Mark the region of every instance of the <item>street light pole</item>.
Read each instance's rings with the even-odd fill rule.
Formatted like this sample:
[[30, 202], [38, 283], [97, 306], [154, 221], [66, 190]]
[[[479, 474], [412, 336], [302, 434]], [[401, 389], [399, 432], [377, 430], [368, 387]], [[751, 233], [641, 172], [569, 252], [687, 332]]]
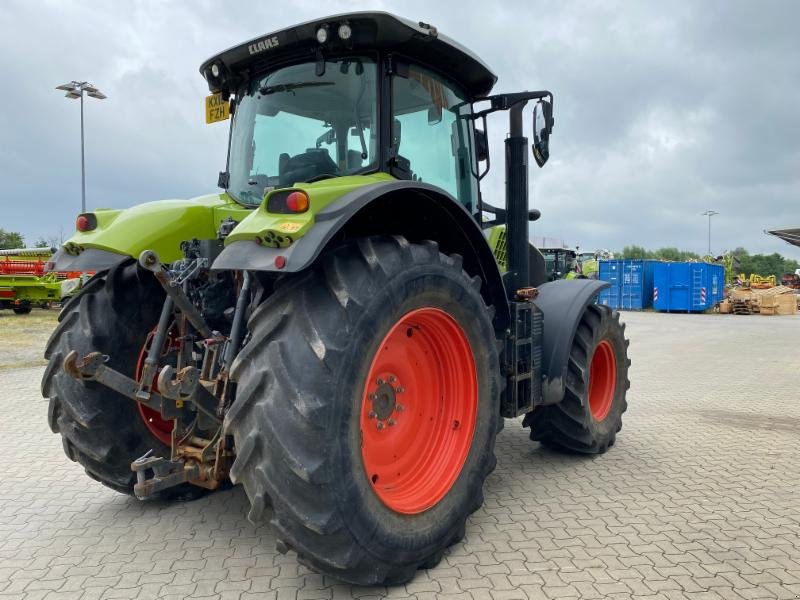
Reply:
[[80, 128], [81, 150], [81, 188], [82, 192], [81, 201], [81, 212], [86, 213], [85, 180], [85, 161], [84, 138], [84, 92], [91, 97], [101, 100], [107, 97], [96, 88], [96, 87], [84, 81], [73, 81], [56, 87], [57, 90], [66, 91], [65, 96], [70, 99], [80, 99]]
[[84, 141], [84, 96], [81, 92], [80, 101], [80, 120], [81, 142], [81, 187], [82, 191], [81, 204], [81, 213], [86, 213], [85, 184], [85, 164]]
[[711, 249], [711, 217], [720, 213], [710, 209], [701, 214], [708, 217], [708, 256], [712, 256]]

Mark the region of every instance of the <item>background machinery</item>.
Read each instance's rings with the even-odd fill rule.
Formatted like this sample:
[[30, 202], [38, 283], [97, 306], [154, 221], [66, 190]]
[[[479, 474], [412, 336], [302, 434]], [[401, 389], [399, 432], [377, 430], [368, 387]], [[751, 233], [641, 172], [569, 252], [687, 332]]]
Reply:
[[27, 314], [35, 307], [46, 307], [53, 303], [60, 302], [75, 293], [81, 286], [81, 273], [53, 272], [46, 272], [47, 261], [52, 254], [52, 250], [45, 248], [0, 249], [0, 309], [11, 309], [17, 314]]
[[573, 249], [565, 248], [541, 248], [540, 251], [544, 257], [548, 281], [553, 281], [559, 279], [571, 279], [576, 278], [581, 274], [577, 251]]
[[[321, 572], [358, 584], [392, 584], [412, 579], [417, 569], [435, 566], [447, 548], [463, 538], [467, 516], [481, 506], [483, 482], [495, 466], [494, 441], [506, 418], [522, 417], [534, 440], [573, 452], [596, 454], [608, 450], [621, 426], [628, 380], [627, 342], [617, 313], [593, 303], [604, 282], [585, 280], [549, 282], [528, 239], [528, 223], [540, 214], [528, 206], [528, 141], [523, 132], [523, 109], [533, 102], [533, 157], [540, 167], [548, 160], [554, 98], [548, 90], [489, 95], [497, 78], [479, 58], [426, 23], [415, 23], [382, 12], [335, 15], [262, 36], [216, 55], [200, 67], [212, 93], [206, 101], [207, 122], [232, 118], [228, 163], [218, 179], [223, 192], [191, 200], [154, 202], [123, 210], [100, 210], [78, 216], [76, 233], [53, 258], [53, 268], [98, 272], [64, 308], [45, 352], [49, 362], [42, 383], [51, 428], [62, 436], [67, 455], [105, 485], [139, 497], [191, 497], [229, 482], [244, 485], [254, 523], [269, 518], [281, 551], [296, 551], [300, 561]], [[486, 116], [507, 111], [510, 131], [505, 140], [505, 208], [486, 203], [479, 183], [489, 168]], [[489, 241], [502, 235], [504, 256], [494, 256]]]
[[781, 285], [795, 289], [800, 291], [800, 268], [798, 272], [792, 273], [786, 273], [782, 274]]
[[578, 259], [581, 274], [587, 278], [592, 279], [598, 279], [599, 275], [599, 261], [613, 259], [615, 255], [610, 250], [599, 249], [593, 252], [583, 252], [578, 255]]

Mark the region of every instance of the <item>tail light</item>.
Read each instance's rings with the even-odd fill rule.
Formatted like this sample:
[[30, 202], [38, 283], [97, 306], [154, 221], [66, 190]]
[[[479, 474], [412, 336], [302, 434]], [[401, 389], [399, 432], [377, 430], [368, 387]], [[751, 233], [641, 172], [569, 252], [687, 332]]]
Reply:
[[76, 229], [81, 232], [85, 232], [94, 230], [97, 226], [97, 220], [95, 215], [91, 213], [85, 213], [78, 215], [76, 221]]
[[267, 204], [267, 211], [271, 213], [284, 214], [294, 214], [306, 212], [309, 208], [310, 204], [309, 197], [305, 192], [297, 190], [291, 190], [289, 191], [283, 191], [273, 192], [269, 197]]
[[305, 212], [309, 206], [309, 198], [304, 192], [296, 191], [289, 194], [286, 199], [287, 208], [292, 212], [299, 213]]

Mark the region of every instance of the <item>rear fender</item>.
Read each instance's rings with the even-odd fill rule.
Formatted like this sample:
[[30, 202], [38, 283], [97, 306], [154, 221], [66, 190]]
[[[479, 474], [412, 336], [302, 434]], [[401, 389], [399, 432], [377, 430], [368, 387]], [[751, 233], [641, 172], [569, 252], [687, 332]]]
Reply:
[[101, 249], [93, 248], [86, 249], [79, 254], [71, 254], [62, 248], [55, 253], [50, 259], [46, 265], [46, 271], [66, 271], [95, 272], [108, 269], [130, 257], [128, 255]]
[[72, 236], [48, 262], [48, 270], [63, 271], [97, 271], [108, 268], [128, 257], [137, 258], [143, 250], [155, 250], [163, 263], [171, 263], [184, 257], [180, 243], [192, 239], [215, 241], [220, 223], [229, 218], [239, 222], [253, 211], [237, 204], [226, 194], [214, 194], [187, 200], [164, 200], [139, 204], [124, 210], [98, 209], [90, 213], [94, 218], [95, 225], [91, 230], [74, 232]]
[[539, 294], [534, 302], [543, 314], [543, 350], [542, 354], [543, 394], [542, 405], [559, 403], [565, 395], [565, 380], [569, 353], [581, 318], [587, 306], [591, 304], [600, 291], [610, 286], [608, 282], [584, 279], [558, 280], [542, 284], [539, 288]]
[[480, 227], [463, 205], [438, 187], [419, 182], [394, 180], [365, 185], [343, 195], [316, 213], [313, 227], [288, 247], [276, 248], [259, 245], [251, 240], [230, 241], [211, 267], [216, 270], [248, 270], [278, 273], [295, 273], [307, 269], [330, 247], [342, 240], [373, 235], [403, 235], [411, 241], [432, 240], [437, 241], [442, 252], [447, 254], [456, 253], [462, 255], [464, 269], [473, 276], [478, 275], [482, 281], [481, 292], [487, 302], [496, 308], [495, 327], [504, 331], [509, 321], [509, 311], [505, 290], [497, 263]]

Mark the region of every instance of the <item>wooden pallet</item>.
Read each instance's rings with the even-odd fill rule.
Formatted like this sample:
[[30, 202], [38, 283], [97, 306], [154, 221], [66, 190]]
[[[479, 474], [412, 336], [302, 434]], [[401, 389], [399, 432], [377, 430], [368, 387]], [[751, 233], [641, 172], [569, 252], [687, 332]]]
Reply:
[[752, 304], [749, 300], [733, 298], [731, 302], [731, 313], [739, 315], [749, 315], [753, 314], [753, 309]]

